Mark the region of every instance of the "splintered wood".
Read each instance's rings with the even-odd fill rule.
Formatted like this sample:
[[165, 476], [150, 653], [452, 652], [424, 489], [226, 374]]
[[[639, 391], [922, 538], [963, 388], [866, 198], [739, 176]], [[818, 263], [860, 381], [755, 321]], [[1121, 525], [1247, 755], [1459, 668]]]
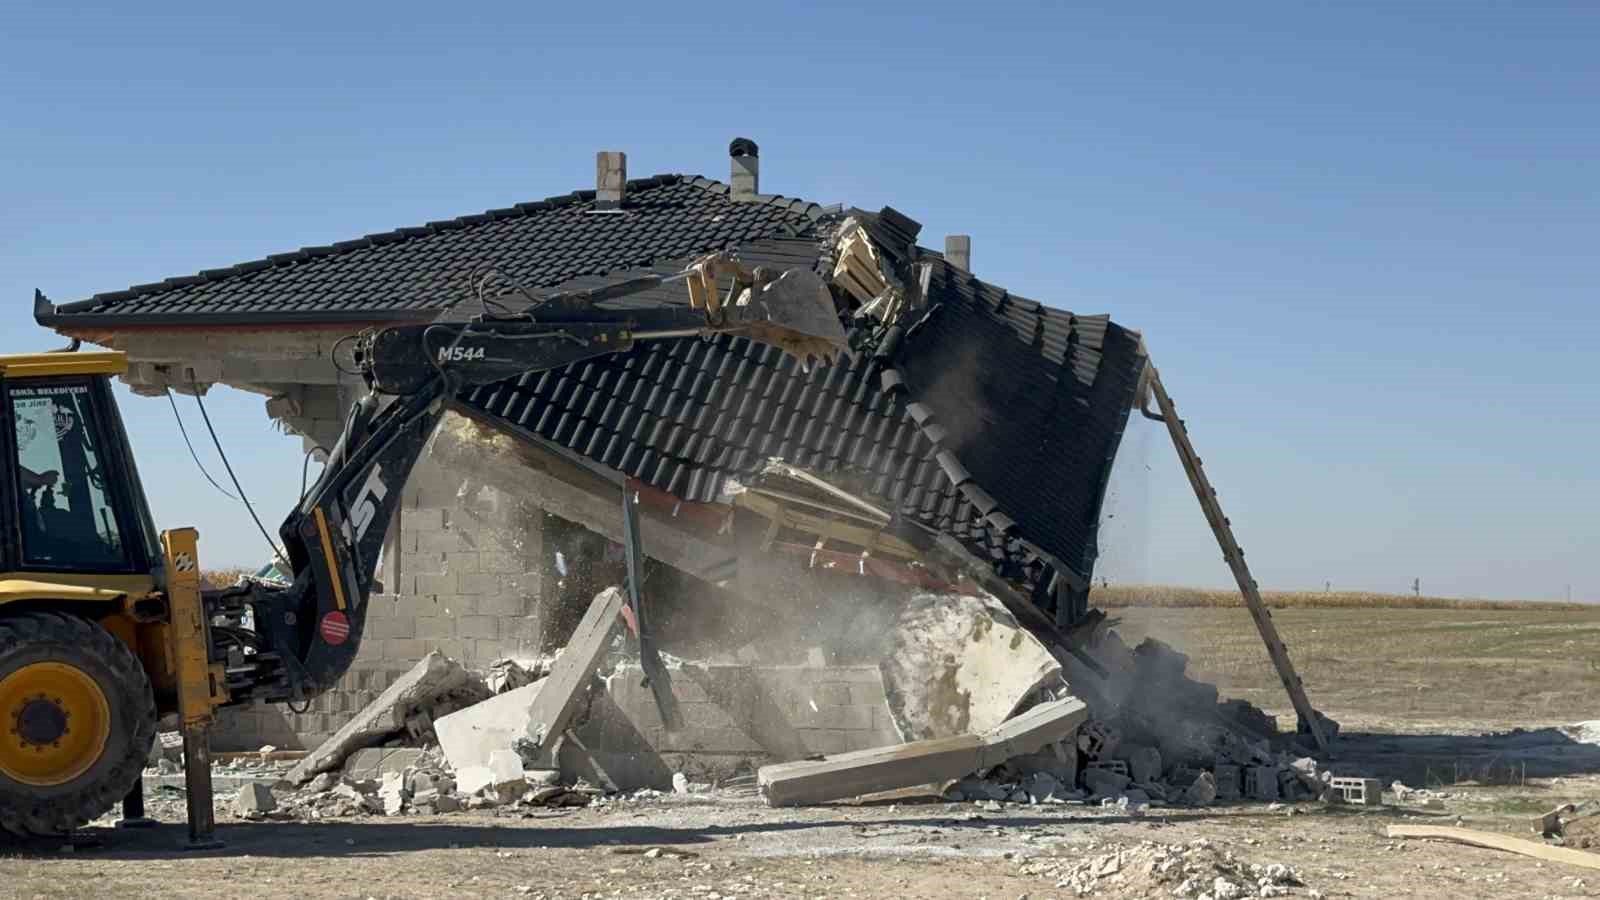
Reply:
[[838, 259], [833, 272], [833, 283], [844, 288], [861, 303], [869, 303], [886, 290], [888, 286], [879, 269], [877, 252], [863, 229], [857, 227], [843, 237], [838, 246]]
[[757, 776], [761, 793], [770, 806], [806, 805], [957, 779], [1070, 737], [1088, 716], [1087, 706], [1075, 697], [1040, 704], [983, 733], [914, 742], [761, 767]]

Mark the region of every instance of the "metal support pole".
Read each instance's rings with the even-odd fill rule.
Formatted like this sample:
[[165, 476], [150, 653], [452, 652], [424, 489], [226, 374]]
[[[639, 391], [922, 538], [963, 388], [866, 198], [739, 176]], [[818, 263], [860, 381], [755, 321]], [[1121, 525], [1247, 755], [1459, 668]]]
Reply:
[[653, 630], [644, 608], [642, 595], [644, 558], [641, 543], [641, 530], [637, 489], [625, 483], [623, 493], [623, 521], [624, 553], [627, 572], [626, 585], [628, 605], [637, 634], [642, 668], [646, 684], [650, 687], [663, 722], [669, 730], [677, 730], [679, 726], [677, 704], [671, 689], [671, 680], [655, 646]]
[[123, 799], [123, 817], [117, 824], [117, 828], [130, 829], [150, 828], [157, 825], [157, 821], [146, 816], [143, 782], [141, 778]]
[[1190, 440], [1183, 422], [1177, 415], [1175, 405], [1166, 392], [1155, 367], [1147, 363], [1148, 384], [1159, 406], [1160, 420], [1164, 422], [1199, 503], [1228, 564], [1274, 665], [1299, 717], [1300, 729], [1309, 732], [1320, 750], [1326, 751], [1328, 747], [1320, 716], [1312, 706], [1260, 594], [1227, 519]]
[[214, 803], [211, 770], [212, 761], [209, 740], [210, 724], [185, 725], [182, 729], [188, 825], [188, 840], [186, 848], [192, 850], [218, 849], [225, 845], [215, 835]]

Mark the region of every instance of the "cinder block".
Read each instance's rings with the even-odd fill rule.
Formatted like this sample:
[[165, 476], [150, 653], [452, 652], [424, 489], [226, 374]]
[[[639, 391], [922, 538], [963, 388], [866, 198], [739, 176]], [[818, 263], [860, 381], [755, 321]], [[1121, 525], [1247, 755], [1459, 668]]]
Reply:
[[427, 649], [423, 641], [415, 639], [389, 639], [382, 642], [384, 656], [391, 662], [398, 661], [409, 661], [414, 663], [426, 655]]
[[416, 580], [416, 594], [456, 594], [456, 578], [448, 572], [444, 575], [417, 575]]
[[[707, 731], [731, 729], [743, 731], [742, 724], [728, 711], [714, 703], [685, 701], [679, 704], [679, 711], [683, 727], [690, 729]], [[650, 694], [647, 688], [644, 693]], [[653, 696], [650, 701], [653, 706]]]
[[455, 618], [443, 616], [426, 616], [414, 619], [415, 629], [414, 637], [425, 640], [432, 641], [456, 637]]
[[496, 550], [482, 550], [480, 554], [478, 570], [485, 573], [504, 574], [519, 573], [524, 570], [524, 564], [520, 554]]
[[416, 617], [385, 615], [375, 615], [368, 618], [365, 627], [365, 640], [378, 640], [416, 637]]
[[1355, 805], [1382, 806], [1382, 785], [1380, 779], [1344, 777], [1334, 777], [1330, 784], [1334, 795], [1343, 802]]
[[1280, 799], [1277, 767], [1266, 766], [1250, 766], [1243, 769], [1243, 790], [1246, 796], [1252, 799], [1262, 801], [1272, 801]]
[[[497, 591], [493, 593], [485, 593], [477, 598], [477, 612], [482, 615], [502, 617], [522, 617], [533, 611], [534, 598], [518, 593], [505, 593]], [[477, 576], [481, 577], [495, 577], [493, 576]]]
[[807, 704], [800, 707], [791, 718], [791, 724], [798, 729], [816, 729], [872, 731], [874, 727], [873, 708], [868, 706], [819, 706], [814, 710]]
[[425, 644], [430, 651], [437, 651], [447, 657], [459, 661], [465, 661], [469, 656], [470, 642], [457, 638], [425, 641]]
[[815, 686], [812, 698], [818, 704], [824, 706], [848, 706], [852, 704], [850, 685], [839, 683], [833, 683]]
[[475, 549], [472, 545], [465, 542], [460, 532], [452, 528], [435, 532], [415, 532], [415, 545], [413, 549], [420, 553], [441, 553], [458, 552]]
[[466, 658], [480, 665], [489, 663], [499, 658], [506, 656], [511, 649], [504, 640], [497, 639], [481, 639], [468, 642], [469, 646]]
[[501, 591], [500, 575], [473, 572], [457, 574], [457, 592], [464, 595], [474, 595], [497, 594]]
[[760, 753], [764, 751], [752, 738], [737, 729], [708, 729], [686, 728], [676, 732], [663, 732], [657, 745], [659, 751], [733, 753]]
[[[442, 574], [446, 572], [446, 560], [448, 554], [418, 552], [414, 549], [401, 551], [401, 571], [414, 575], [429, 574]], [[413, 547], [415, 542], [413, 538]]]
[[458, 618], [457, 634], [463, 639], [498, 639], [500, 635], [499, 624], [499, 619], [493, 616], [479, 615], [466, 615]]
[[407, 617], [411, 618], [442, 615], [442, 607], [437, 594], [428, 593], [420, 594], [413, 591], [404, 594], [392, 601], [384, 604], [382, 608], [386, 615], [397, 617]]
[[474, 550], [460, 550], [443, 553], [444, 570], [459, 575], [457, 576], [481, 572], [481, 552]]
[[[445, 528], [445, 511], [439, 507], [421, 507], [408, 504], [401, 515], [402, 529], [420, 532], [439, 532]], [[408, 487], [407, 494], [408, 499], [415, 501], [418, 493]], [[421, 466], [417, 469], [420, 474]]]
[[535, 596], [540, 594], [544, 582], [542, 574], [536, 571], [521, 571], [501, 575], [502, 591], [510, 593], [519, 593]]

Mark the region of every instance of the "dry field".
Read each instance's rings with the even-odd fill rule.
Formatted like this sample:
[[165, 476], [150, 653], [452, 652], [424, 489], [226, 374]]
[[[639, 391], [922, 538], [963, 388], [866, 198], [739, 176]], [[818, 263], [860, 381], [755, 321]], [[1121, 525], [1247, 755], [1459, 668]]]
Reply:
[[[1463, 732], [1569, 723], [1600, 718], [1600, 606], [1524, 607], [1501, 609], [1397, 608], [1290, 608], [1274, 610], [1273, 617], [1314, 704], [1350, 727], [1408, 733]], [[1130, 643], [1153, 635], [1190, 654], [1192, 672], [1216, 683], [1224, 695], [1247, 699], [1281, 716], [1279, 725], [1292, 726], [1288, 703], [1249, 615], [1243, 608], [1127, 608], [1108, 611]]]
[[[1533, 609], [1554, 609], [1577, 610], [1600, 608], [1590, 604], [1535, 601], [1515, 601], [1440, 597], [1385, 593], [1338, 591], [1262, 591], [1263, 600], [1270, 608], [1344, 608], [1461, 609], [1522, 611]], [[1158, 585], [1118, 585], [1097, 586], [1092, 593], [1092, 604], [1105, 609], [1139, 607], [1174, 608], [1243, 608], [1243, 602], [1237, 590]]]

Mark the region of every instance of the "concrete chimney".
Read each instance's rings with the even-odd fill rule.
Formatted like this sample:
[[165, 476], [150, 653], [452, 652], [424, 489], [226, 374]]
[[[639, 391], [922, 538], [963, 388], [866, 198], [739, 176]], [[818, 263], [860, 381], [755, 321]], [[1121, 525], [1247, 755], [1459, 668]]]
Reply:
[[965, 272], [971, 272], [971, 235], [950, 235], [945, 238], [945, 247], [944, 254], [947, 262]]
[[759, 192], [759, 161], [757, 144], [750, 139], [741, 137], [733, 139], [729, 148], [731, 163], [730, 198], [736, 201], [749, 201], [757, 199]]
[[596, 154], [596, 191], [595, 210], [617, 210], [622, 207], [627, 176], [626, 171], [626, 154], [619, 151], [601, 151]]

